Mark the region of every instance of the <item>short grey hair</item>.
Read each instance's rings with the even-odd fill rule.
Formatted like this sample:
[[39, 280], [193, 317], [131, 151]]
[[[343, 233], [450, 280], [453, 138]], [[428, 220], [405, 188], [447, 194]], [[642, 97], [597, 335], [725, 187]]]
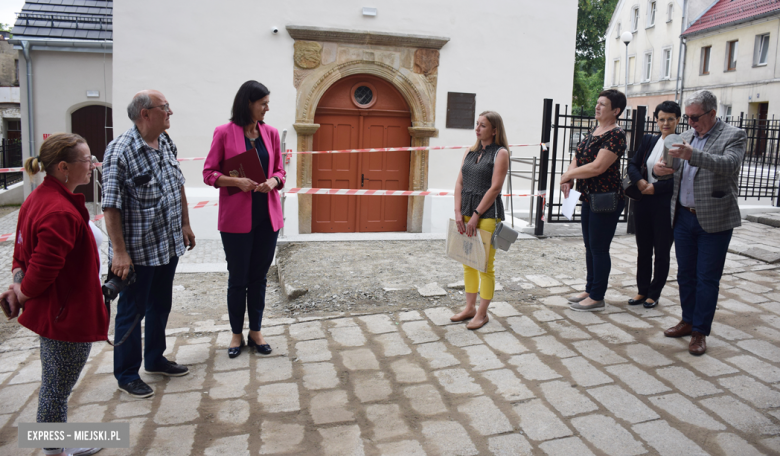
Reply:
[[139, 93], [134, 97], [130, 103], [127, 108], [128, 116], [131, 121], [135, 122], [139, 117], [142, 109], [148, 109], [152, 107], [152, 101], [150, 96], [146, 93]]
[[706, 90], [702, 90], [696, 92], [685, 100], [685, 106], [688, 107], [695, 104], [700, 106], [705, 113], [712, 111], [717, 109], [717, 99], [715, 95], [711, 92]]

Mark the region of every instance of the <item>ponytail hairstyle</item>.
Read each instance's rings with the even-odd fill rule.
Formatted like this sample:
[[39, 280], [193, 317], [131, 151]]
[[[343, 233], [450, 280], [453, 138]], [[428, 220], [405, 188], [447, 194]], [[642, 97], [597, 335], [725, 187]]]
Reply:
[[25, 171], [31, 176], [45, 170], [47, 174], [52, 174], [56, 169], [59, 163], [63, 161], [70, 163], [77, 161], [79, 153], [75, 150], [78, 145], [86, 142], [84, 138], [77, 134], [67, 133], [58, 133], [50, 136], [42, 143], [38, 157], [29, 157], [25, 162], [24, 167]]
[[[496, 111], [484, 111], [478, 115], [480, 116], [484, 116], [493, 128], [495, 128], [496, 132], [493, 140], [495, 144], [508, 150], [509, 152], [508, 142], [502, 118]], [[476, 142], [469, 151], [479, 151], [482, 147], [481, 142], [478, 138]]]

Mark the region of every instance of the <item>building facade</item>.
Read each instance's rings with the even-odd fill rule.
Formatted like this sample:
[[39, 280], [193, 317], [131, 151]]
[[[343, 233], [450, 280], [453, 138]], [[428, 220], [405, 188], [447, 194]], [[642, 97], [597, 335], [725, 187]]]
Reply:
[[[691, 18], [696, 18], [712, 4], [712, 0], [619, 0], [605, 35], [605, 50], [606, 62], [604, 87], [626, 91], [626, 58], [628, 62], [628, 79], [627, 96], [629, 109], [634, 109], [639, 106], [646, 106], [651, 112], [660, 101], [673, 100], [679, 93], [680, 61], [681, 47], [680, 34], [685, 29], [684, 22], [690, 23]], [[626, 30], [633, 34], [630, 42], [627, 47], [621, 37]]]
[[[112, 88], [113, 83], [112, 64], [112, 16], [113, 2], [109, 0], [73, 0], [64, 3], [58, 0], [27, 0], [14, 25], [10, 42], [19, 53], [19, 86], [21, 93], [21, 113], [23, 157], [36, 156], [43, 140], [51, 134], [59, 132], [77, 133], [85, 137], [93, 154], [101, 161], [106, 145], [113, 139]], [[92, 186], [82, 186], [77, 190], [86, 194], [89, 202], [92, 198]], [[25, 174], [25, 196], [33, 189]]]
[[718, 99], [718, 114], [722, 116], [741, 116], [763, 120], [780, 117], [780, 77], [778, 40], [780, 36], [780, 4], [766, 0], [740, 0], [734, 1], [720, 0], [683, 33], [688, 48], [684, 82], [684, 93], [705, 89], [714, 93]]
[[[577, 1], [563, 0], [553, 8], [544, 2], [501, 0], [478, 6], [464, 0], [454, 0], [446, 4], [405, 0], [373, 2], [370, 8], [355, 0], [280, 2], [270, 5], [246, 0], [204, 11], [183, 0], [166, 1], [139, 0], [116, 4], [115, 16], [114, 98], [123, 107], [139, 89], [153, 88], [163, 91], [174, 113], [170, 132], [182, 157], [204, 157], [208, 152], [215, 127], [228, 121], [234, 95], [242, 83], [253, 78], [263, 83], [272, 91], [267, 123], [287, 132], [287, 149], [302, 151], [368, 147], [469, 145], [474, 143], [474, 123], [479, 112], [492, 109], [503, 115], [510, 143], [538, 143], [544, 97], [570, 104], [574, 61]], [[338, 155], [294, 155], [288, 169], [288, 187], [373, 188], [413, 190], [453, 190], [464, 150], [439, 150]], [[290, 195], [285, 202], [286, 233], [384, 231], [443, 232], [453, 211], [453, 197], [378, 197]], [[182, 162], [188, 188], [194, 195], [214, 193], [202, 184], [202, 162]], [[114, 116], [117, 133], [129, 127], [130, 120], [119, 109]], [[152, 10], [158, 18], [174, 18], [159, 25], [147, 20]], [[560, 33], [547, 33], [550, 23], [555, 23]], [[514, 153], [536, 154], [539, 147]]]

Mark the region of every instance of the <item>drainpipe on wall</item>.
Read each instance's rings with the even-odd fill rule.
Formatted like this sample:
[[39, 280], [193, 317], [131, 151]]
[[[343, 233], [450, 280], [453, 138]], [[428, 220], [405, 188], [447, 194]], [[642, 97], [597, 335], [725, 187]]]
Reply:
[[682, 15], [682, 19], [680, 43], [678, 55], [678, 68], [677, 81], [675, 95], [675, 101], [682, 106], [683, 77], [684, 78], [685, 61], [684, 54], [687, 53], [686, 40], [682, 35], [686, 29], [687, 16], [688, 10], [688, 0], [684, 0]]
[[[31, 45], [27, 40], [21, 42], [24, 57], [26, 61], [27, 77], [27, 90], [28, 124], [29, 146], [29, 157], [36, 155], [35, 144], [34, 124], [33, 105], [32, 71], [31, 53], [30, 55]], [[35, 185], [30, 178], [31, 191], [35, 188]], [[25, 157], [23, 157], [23, 163]]]

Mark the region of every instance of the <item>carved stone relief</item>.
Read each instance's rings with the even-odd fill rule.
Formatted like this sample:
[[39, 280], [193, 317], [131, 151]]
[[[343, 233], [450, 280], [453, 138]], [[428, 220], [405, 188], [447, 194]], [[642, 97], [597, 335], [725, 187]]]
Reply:
[[416, 49], [414, 57], [414, 72], [428, 76], [432, 74], [436, 74], [439, 62], [439, 51], [434, 49]]
[[320, 65], [322, 57], [322, 47], [319, 43], [307, 41], [296, 41], [294, 44], [294, 62], [299, 68], [308, 69], [312, 69], [317, 67]]
[[297, 89], [300, 87], [301, 83], [307, 76], [312, 71], [308, 70], [294, 69], [294, 78], [293, 83], [295, 88]]

